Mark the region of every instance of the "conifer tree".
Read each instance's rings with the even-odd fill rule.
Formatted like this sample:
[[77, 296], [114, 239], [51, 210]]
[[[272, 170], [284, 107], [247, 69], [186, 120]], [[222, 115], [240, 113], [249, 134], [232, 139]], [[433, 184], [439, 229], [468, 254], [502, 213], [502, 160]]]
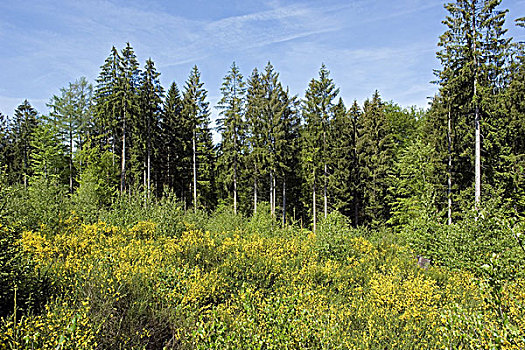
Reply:
[[177, 85], [174, 81], [170, 87], [163, 105], [161, 121], [161, 146], [164, 151], [160, 154], [162, 158], [162, 168], [165, 175], [164, 182], [168, 189], [174, 190], [176, 196], [186, 204], [187, 191], [186, 193], [187, 186], [191, 180], [189, 174], [190, 165], [187, 162], [188, 158], [184, 156], [188, 153], [185, 140], [190, 131], [185, 129], [186, 126], [182, 116], [182, 99]]
[[110, 54], [101, 67], [101, 71], [96, 81], [96, 85], [94, 93], [94, 119], [95, 129], [93, 134], [99, 141], [101, 146], [110, 148], [113, 155], [113, 164], [115, 164], [115, 157], [118, 147], [117, 142], [120, 137], [119, 126], [120, 115], [119, 117], [120, 104], [118, 99], [119, 81], [119, 68], [121, 58], [116, 48], [113, 46]]
[[263, 102], [264, 91], [261, 76], [256, 68], [252, 72], [248, 82], [246, 101], [246, 118], [248, 155], [247, 159], [249, 171], [252, 175], [253, 189], [253, 205], [254, 213], [257, 213], [257, 207], [259, 194], [260, 190], [264, 164], [263, 163], [265, 147], [264, 146], [263, 121], [262, 116], [263, 110], [262, 106]]
[[[120, 119], [121, 150], [121, 176], [120, 189], [122, 195], [127, 189], [126, 177], [128, 171], [127, 164], [127, 158], [131, 158], [127, 150], [132, 147], [133, 137], [132, 132], [134, 123], [136, 123], [139, 116], [139, 97], [138, 90], [140, 86], [140, 74], [139, 65], [133, 49], [128, 42], [126, 46], [122, 51], [118, 69], [118, 83], [117, 97], [120, 109], [118, 115]], [[135, 174], [136, 179], [141, 175]]]
[[66, 152], [68, 157], [69, 175], [69, 188], [71, 194], [73, 191], [73, 181], [75, 176], [74, 161], [74, 156], [73, 154], [75, 149], [81, 150], [83, 142], [87, 139], [90, 131], [91, 113], [91, 102], [92, 86], [87, 82], [86, 78], [82, 77], [67, 87], [60, 90], [60, 96], [54, 95], [50, 100], [47, 106], [50, 108], [50, 118], [58, 134], [60, 142], [66, 145]]
[[204, 205], [209, 207], [213, 205], [215, 200], [214, 191], [214, 151], [211, 132], [209, 128], [209, 104], [206, 100], [207, 92], [203, 87], [203, 83], [200, 79], [200, 73], [196, 65], [194, 66], [186, 83], [183, 98], [183, 106], [182, 115], [186, 126], [185, 129], [191, 131], [186, 140], [186, 149], [191, 149], [191, 159], [193, 180], [192, 184], [193, 200], [193, 205], [195, 212], [200, 205]]
[[[282, 223], [286, 225], [286, 219], [288, 207], [296, 209], [300, 204], [301, 185], [300, 180], [300, 156], [299, 152], [300, 146], [300, 125], [299, 102], [296, 96], [291, 96], [288, 89], [281, 91], [281, 103], [282, 107], [280, 120], [282, 135], [276, 142], [277, 164], [277, 175], [282, 185], [282, 195], [281, 200], [282, 206], [281, 210], [282, 214]], [[287, 205], [287, 198], [291, 198], [290, 205]]]
[[261, 76], [262, 92], [262, 97], [260, 100], [261, 131], [262, 141], [262, 160], [263, 168], [268, 176], [268, 185], [270, 209], [272, 216], [275, 216], [277, 199], [277, 176], [283, 172], [284, 165], [282, 161], [282, 144], [286, 142], [285, 127], [283, 120], [283, 114], [285, 110], [288, 99], [284, 97], [284, 91], [281, 84], [278, 79], [279, 75], [275, 70], [272, 64], [269, 61], [265, 68], [264, 74]]
[[2, 164], [0, 172], [7, 170], [3, 168], [7, 166], [9, 159], [8, 150], [9, 152], [9, 121], [7, 117], [0, 112], [0, 164]]
[[312, 209], [313, 227], [315, 232], [317, 219], [317, 198], [317, 184], [321, 182], [323, 190], [324, 213], [325, 219], [328, 212], [328, 183], [329, 179], [328, 168], [330, 153], [330, 136], [329, 132], [330, 124], [334, 114], [334, 100], [337, 96], [339, 92], [332, 80], [329, 76], [329, 72], [324, 64], [320, 68], [318, 80], [312, 79], [306, 92], [303, 107], [303, 117], [305, 121], [305, 125], [303, 139], [303, 164], [305, 167], [305, 174], [308, 186], [311, 188], [312, 198]]
[[26, 99], [24, 102], [16, 108], [12, 125], [11, 138], [10, 145], [11, 143], [11, 167], [8, 172], [12, 174], [15, 182], [23, 183], [26, 188], [28, 184], [28, 178], [31, 174], [30, 161], [33, 148], [31, 141], [35, 130], [39, 124], [38, 116], [37, 112]]
[[[451, 146], [449, 161], [456, 185], [460, 191], [469, 189], [474, 181], [474, 206], [479, 209], [481, 198], [481, 158], [482, 154], [481, 131], [485, 126], [484, 148], [487, 173], [490, 177], [492, 165], [490, 165], [492, 156], [486, 153], [494, 144], [495, 138], [490, 135], [491, 125], [498, 124], [490, 107], [505, 79], [505, 55], [509, 42], [504, 36], [503, 24], [506, 11], [498, 11], [501, 0], [458, 0], [455, 2], [444, 5], [449, 13], [444, 23], [448, 28], [440, 38], [441, 51], [437, 54], [443, 68], [436, 72], [441, 85], [440, 98], [434, 101], [447, 104], [445, 109], [450, 126], [444, 135], [448, 135], [448, 142]], [[474, 125], [474, 130], [470, 132], [470, 125]], [[495, 149], [494, 154], [499, 153]]]
[[371, 100], [366, 100], [364, 106], [360, 124], [359, 137], [357, 141], [357, 152], [359, 159], [360, 183], [362, 188], [363, 202], [362, 214], [364, 221], [375, 226], [385, 221], [389, 218], [391, 198], [389, 190], [394, 159], [394, 154], [395, 146], [390, 124], [389, 123], [384, 110], [384, 105], [377, 90]]
[[362, 202], [362, 187], [360, 182], [361, 180], [359, 165], [359, 155], [357, 149], [357, 142], [359, 138], [359, 134], [358, 131], [361, 130], [361, 120], [362, 112], [356, 100], [355, 99], [348, 112], [348, 115], [351, 121], [352, 127], [352, 142], [353, 148], [351, 151], [352, 163], [347, 165], [352, 167], [351, 178], [350, 182], [353, 199], [352, 205], [353, 209], [353, 225], [356, 226], [360, 224], [360, 209]]
[[145, 189], [148, 200], [150, 198], [151, 186], [152, 158], [154, 151], [155, 143], [157, 143], [159, 138], [160, 118], [162, 99], [164, 95], [164, 91], [159, 80], [160, 73], [156, 71], [153, 60], [148, 59], [142, 73], [140, 91], [140, 119], [135, 125], [140, 127], [135, 132], [137, 140], [136, 143], [140, 143], [145, 151], [142, 158], [145, 165], [145, 179], [146, 187]]
[[334, 116], [331, 122], [329, 131], [330, 137], [330, 142], [329, 147], [331, 156], [328, 165], [330, 170], [329, 183], [329, 191], [332, 195], [333, 207], [344, 215], [350, 217], [355, 212], [352, 204], [354, 200], [354, 194], [353, 187], [354, 183], [355, 161], [354, 157], [355, 143], [354, 122], [350, 115], [347, 111], [341, 98], [334, 107]]
[[245, 132], [245, 126], [243, 117], [244, 111], [244, 97], [246, 92], [245, 83], [242, 75], [234, 62], [224, 80], [221, 89], [222, 97], [218, 104], [220, 111], [221, 118], [217, 119], [218, 130], [221, 134], [222, 138], [219, 148], [220, 155], [218, 159], [218, 167], [221, 169], [222, 181], [227, 188], [232, 188], [232, 192], [234, 213], [237, 213], [238, 187], [241, 168], [241, 164], [243, 164]]

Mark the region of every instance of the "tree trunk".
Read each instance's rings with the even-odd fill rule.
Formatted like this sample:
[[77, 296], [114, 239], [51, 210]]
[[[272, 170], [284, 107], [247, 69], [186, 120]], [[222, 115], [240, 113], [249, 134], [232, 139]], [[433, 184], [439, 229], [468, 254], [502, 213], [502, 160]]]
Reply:
[[273, 215], [275, 218], [276, 206], [276, 196], [277, 198], [276, 191], [276, 177], [274, 173], [273, 180], [272, 188], [273, 190]]
[[122, 153], [121, 158], [122, 156], [121, 165], [121, 180], [120, 189], [121, 195], [125, 192], [126, 180], [126, 113], [124, 109], [123, 127], [122, 146]]
[[312, 206], [313, 213], [313, 232], [316, 233], [316, 191], [316, 176], [315, 169], [314, 167], [313, 174], [313, 199], [312, 197], [313, 203], [312, 201], [313, 207]]
[[273, 174], [271, 170], [270, 172], [270, 179], [269, 183], [270, 187], [269, 191], [271, 192], [269, 194], [270, 208], [272, 218], [274, 216], [273, 199]]
[[452, 170], [451, 137], [451, 114], [450, 107], [449, 105], [448, 118], [448, 130], [447, 134], [448, 148], [448, 225], [452, 225]]
[[193, 190], [194, 208], [195, 213], [197, 210], [197, 176], [196, 155], [196, 132], [194, 129], [193, 134], [192, 142], [193, 144]]
[[327, 216], [327, 212], [328, 210], [327, 203], [327, 165], [325, 162], [324, 167], [324, 217], [326, 220]]
[[258, 189], [257, 178], [255, 175], [254, 180], [254, 214], [257, 214], [257, 195]]
[[171, 181], [171, 177], [170, 160], [170, 155], [171, 149], [170, 151], [170, 147], [168, 144], [167, 151], [167, 161], [166, 165], [167, 173], [167, 179], [166, 183], [169, 190], [172, 190], [173, 188]]
[[[476, 48], [476, 39], [477, 34], [476, 25], [476, 1], [473, 1], [472, 6], [473, 14], [472, 12], [473, 23], [472, 21], [473, 29], [473, 48], [474, 70], [473, 94], [475, 109], [475, 208], [477, 212], [480, 209], [479, 206], [481, 199], [481, 146], [480, 123], [479, 108], [477, 98], [477, 74], [478, 66]], [[477, 220], [477, 213], [476, 218]]]
[[233, 183], [233, 194], [234, 214], [237, 214], [237, 162], [234, 163]]
[[283, 227], [286, 223], [286, 180], [283, 179], [283, 191], [282, 195], [283, 195], [282, 201], [283, 205], [282, 210], [282, 219]]
[[358, 189], [360, 178], [358, 163], [357, 142], [357, 122], [354, 118], [353, 125], [353, 131], [354, 137], [353, 141], [354, 145], [354, 174], [355, 181], [353, 191], [354, 189], [354, 226], [357, 227], [359, 223], [358, 221], [359, 217], [359, 202], [358, 193], [359, 193]]
[[147, 197], [148, 201], [150, 199], [151, 179], [151, 133], [151, 128], [150, 124], [151, 122], [149, 117], [148, 116], [147, 129], [147, 144], [146, 142], [147, 150]]
[[70, 120], [69, 131], [70, 146], [69, 153], [69, 182], [70, 192], [72, 195], [73, 191], [73, 159], [72, 161], [73, 153], [73, 132], [71, 122]]
[[147, 203], [148, 196], [147, 193], [147, 165], [145, 160], [144, 159], [143, 166], [143, 189], [144, 203]]
[[151, 152], [150, 147], [148, 147], [147, 162], [147, 197], [148, 201], [150, 199], [151, 183]]

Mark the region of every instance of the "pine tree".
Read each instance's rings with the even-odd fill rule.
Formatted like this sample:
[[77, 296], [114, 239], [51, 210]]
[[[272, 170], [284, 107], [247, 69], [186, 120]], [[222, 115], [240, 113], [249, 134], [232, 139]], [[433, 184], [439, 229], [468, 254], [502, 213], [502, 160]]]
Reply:
[[94, 100], [94, 122], [95, 126], [94, 135], [103, 147], [109, 146], [113, 155], [113, 163], [115, 163], [115, 156], [117, 152], [117, 141], [120, 137], [119, 128], [119, 115], [120, 105], [118, 97], [119, 83], [119, 68], [121, 58], [116, 48], [112, 47], [110, 56], [106, 59], [104, 64], [101, 68], [101, 71], [96, 81]]
[[31, 174], [30, 161], [33, 150], [33, 146], [31, 144], [33, 134], [39, 123], [37, 112], [26, 99], [24, 102], [16, 108], [13, 121], [11, 135], [11, 139], [10, 143], [12, 147], [10, 152], [11, 164], [9, 171], [12, 175], [15, 182], [23, 183], [26, 188], [28, 184], [28, 178]]
[[223, 116], [217, 120], [218, 130], [221, 134], [222, 138], [219, 148], [218, 166], [221, 170], [222, 180], [226, 188], [232, 188], [232, 192], [234, 212], [237, 214], [238, 189], [241, 166], [243, 164], [245, 131], [245, 126], [243, 118], [244, 110], [244, 98], [246, 90], [242, 75], [234, 62], [224, 80], [221, 88], [222, 98], [218, 103], [218, 107], [221, 111], [219, 115]]
[[283, 122], [283, 116], [288, 100], [284, 95], [284, 91], [281, 84], [278, 79], [279, 75], [275, 70], [272, 64], [269, 61], [265, 68], [265, 73], [261, 76], [262, 92], [262, 96], [260, 100], [261, 131], [262, 141], [262, 158], [263, 174], [268, 175], [268, 186], [270, 210], [273, 217], [276, 212], [278, 175], [283, 173], [284, 164], [281, 159], [282, 155], [282, 144], [286, 142], [285, 125]]
[[153, 60], [147, 59], [141, 79], [142, 84], [140, 88], [140, 103], [141, 111], [140, 115], [141, 119], [134, 125], [140, 128], [134, 132], [137, 137], [137, 143], [140, 143], [145, 149], [145, 153], [142, 158], [145, 164], [145, 178], [147, 198], [150, 199], [151, 185], [151, 178], [152, 158], [155, 149], [153, 149], [159, 138], [160, 130], [160, 118], [162, 99], [164, 95], [164, 91], [159, 80], [160, 73], [156, 71]]
[[203, 84], [200, 79], [200, 73], [196, 65], [194, 66], [186, 83], [183, 98], [183, 107], [182, 114], [185, 125], [185, 129], [190, 131], [189, 138], [185, 140], [186, 145], [186, 149], [191, 149], [191, 159], [193, 179], [192, 187], [193, 197], [193, 205], [195, 212], [200, 205], [211, 207], [214, 203], [215, 199], [214, 190], [214, 152], [211, 132], [209, 128], [209, 104], [206, 100], [207, 92], [203, 87]]
[[263, 163], [265, 149], [264, 145], [263, 122], [262, 116], [263, 110], [262, 106], [263, 102], [264, 91], [261, 76], [256, 68], [252, 72], [248, 82], [246, 101], [246, 117], [248, 154], [246, 167], [253, 170], [248, 172], [252, 174], [253, 190], [253, 204], [254, 214], [257, 214], [257, 207], [264, 164]]
[[186, 188], [190, 181], [188, 169], [190, 168], [189, 164], [185, 163], [188, 159], [185, 155], [189, 152], [185, 148], [186, 145], [185, 140], [190, 131], [185, 129], [186, 126], [182, 118], [182, 99], [178, 87], [174, 81], [170, 87], [163, 105], [161, 121], [161, 146], [164, 152], [161, 152], [163, 173], [165, 174], [164, 182], [168, 189], [174, 190], [176, 196], [185, 203], [187, 194]]
[[330, 137], [330, 143], [329, 147], [331, 156], [328, 165], [330, 170], [329, 183], [329, 191], [332, 195], [333, 207], [345, 216], [351, 217], [354, 213], [354, 209], [353, 205], [354, 199], [354, 194], [353, 187], [354, 183], [355, 161], [354, 157], [355, 143], [354, 123], [341, 98], [334, 107], [334, 116], [331, 122], [329, 131]]
[[[439, 99], [434, 100], [446, 104], [447, 121], [450, 125], [447, 133], [451, 151], [449, 156], [450, 174], [454, 173], [455, 184], [460, 191], [469, 189], [472, 182], [474, 182], [474, 205], [479, 209], [481, 198], [481, 158], [482, 154], [481, 133], [482, 127], [486, 129], [484, 143], [487, 175], [491, 176], [492, 161], [495, 157], [486, 153], [491, 147], [495, 150], [489, 153], [497, 154], [497, 143], [493, 143], [496, 139], [491, 134], [492, 125], [498, 124], [490, 107], [505, 80], [505, 55], [509, 42], [504, 36], [503, 24], [506, 11], [497, 10], [501, 0], [459, 0], [445, 5], [449, 13], [444, 23], [449, 29], [439, 38], [442, 49], [438, 54], [443, 68], [436, 72], [441, 86]], [[474, 125], [474, 131], [470, 132], [470, 125]]]
[[6, 167], [8, 163], [9, 159], [9, 153], [8, 155], [9, 149], [9, 122], [8, 117], [4, 115], [0, 111], [0, 162], [2, 168], [0, 168], [0, 172], [7, 170], [3, 167]]
[[328, 211], [328, 183], [329, 179], [328, 166], [330, 156], [330, 136], [329, 132], [330, 124], [334, 114], [334, 106], [333, 102], [339, 92], [332, 80], [329, 77], [329, 72], [323, 63], [319, 72], [319, 76], [318, 80], [312, 79], [306, 92], [303, 107], [303, 117], [305, 121], [305, 125], [303, 139], [303, 164], [305, 168], [306, 182], [311, 189], [312, 197], [312, 207], [313, 229], [316, 230], [317, 215], [316, 211], [317, 203], [317, 184], [321, 182], [323, 190], [324, 215], [326, 219]]
[[379, 94], [376, 90], [371, 100], [366, 100], [364, 104], [363, 114], [361, 117], [359, 136], [357, 143], [357, 152], [359, 159], [360, 181], [363, 198], [363, 203], [362, 214], [364, 221], [376, 226], [388, 220], [390, 211], [391, 195], [389, 191], [394, 158], [395, 145], [391, 127], [386, 116], [383, 103], [380, 98]]
[[[122, 51], [118, 69], [118, 82], [117, 99], [120, 107], [118, 115], [120, 118], [120, 133], [122, 138], [121, 145], [121, 175], [120, 190], [122, 195], [126, 191], [127, 187], [126, 178], [128, 170], [127, 165], [127, 159], [129, 158], [137, 160], [137, 154], [128, 155], [128, 149], [133, 147], [133, 136], [132, 132], [134, 123], [138, 123], [140, 106], [139, 105], [140, 101], [138, 91], [140, 84], [140, 74], [139, 65], [133, 49], [128, 42], [126, 46]], [[139, 179], [141, 174], [135, 174], [135, 180]]]

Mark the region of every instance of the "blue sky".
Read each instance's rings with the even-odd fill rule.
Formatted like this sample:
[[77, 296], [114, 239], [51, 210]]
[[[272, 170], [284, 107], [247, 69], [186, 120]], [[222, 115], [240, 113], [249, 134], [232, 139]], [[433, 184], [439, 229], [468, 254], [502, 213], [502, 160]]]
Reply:
[[[432, 71], [439, 66], [435, 54], [439, 35], [444, 31], [443, 20], [446, 14], [441, 0], [405, 0], [255, 1], [249, 0], [193, 1], [84, 0], [80, 1], [2, 0], [0, 4], [0, 112], [9, 115], [26, 98], [42, 113], [47, 113], [46, 102], [63, 87], [83, 75], [93, 83], [113, 44], [120, 50], [130, 41], [143, 67], [146, 58], [152, 58], [161, 74], [161, 81], [166, 88], [175, 80], [181, 88], [194, 63], [200, 68], [212, 107], [218, 100], [221, 81], [234, 60], [246, 78], [254, 67], [262, 68], [269, 60], [275, 66], [284, 85], [289, 86], [292, 93], [302, 97], [310, 79], [316, 77], [322, 62], [326, 64], [347, 106], [356, 98], [360, 103], [377, 89], [384, 99], [394, 101], [403, 106], [415, 105], [425, 107], [437, 88], [429, 82], [434, 78]], [[510, 28], [513, 19], [525, 15], [525, 0], [503, 0], [502, 7], [511, 9], [506, 22]], [[510, 35], [525, 41], [525, 32], [511, 28]], [[218, 112], [212, 108], [212, 119]]]

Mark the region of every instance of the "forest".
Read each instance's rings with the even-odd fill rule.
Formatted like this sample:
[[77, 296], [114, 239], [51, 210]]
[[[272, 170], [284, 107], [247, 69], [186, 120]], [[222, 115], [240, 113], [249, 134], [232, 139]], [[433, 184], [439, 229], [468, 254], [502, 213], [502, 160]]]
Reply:
[[[444, 5], [448, 12], [436, 51], [440, 66], [434, 73], [438, 89], [427, 109], [405, 107], [383, 99], [377, 90], [365, 102], [345, 104], [327, 66], [322, 65], [302, 96], [293, 96], [270, 61], [245, 77], [235, 62], [226, 70], [217, 106], [210, 106], [198, 66], [194, 66], [184, 83], [162, 87], [154, 61], [139, 62], [130, 43], [111, 49], [94, 83], [81, 76], [48, 100], [49, 113], [41, 114], [25, 99], [10, 117], [0, 113], [0, 349], [279, 349], [521, 349], [525, 347], [525, 59], [525, 44], [508, 37], [506, 25], [525, 27], [525, 16], [509, 24], [500, 0], [456, 0]], [[219, 111], [215, 129], [220, 142], [214, 142], [211, 109]]]

